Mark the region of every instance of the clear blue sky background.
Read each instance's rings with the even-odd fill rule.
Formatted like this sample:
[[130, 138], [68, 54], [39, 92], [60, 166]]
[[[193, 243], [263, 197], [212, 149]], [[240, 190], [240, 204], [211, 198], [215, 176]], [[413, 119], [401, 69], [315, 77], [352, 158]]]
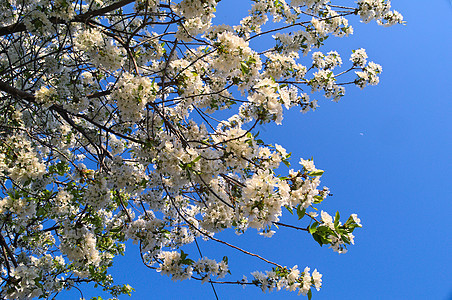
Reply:
[[[317, 167], [326, 171], [322, 183], [330, 188], [334, 195], [324, 202], [324, 209], [332, 213], [339, 209], [343, 216], [355, 213], [362, 219], [363, 229], [356, 231], [355, 246], [350, 247], [348, 254], [340, 255], [325, 247], [321, 248], [305, 233], [282, 229], [271, 239], [262, 238], [252, 231], [238, 238], [232, 233], [218, 235], [242, 247], [254, 250], [266, 257], [284, 265], [317, 268], [323, 275], [324, 285], [320, 292], [315, 292], [312, 299], [452, 299], [451, 221], [452, 217], [452, 124], [450, 116], [452, 112], [451, 81], [452, 61], [452, 3], [447, 0], [418, 1], [412, 0], [393, 0], [393, 7], [404, 15], [407, 25], [384, 28], [373, 24], [354, 24], [355, 33], [351, 38], [329, 40], [324, 50], [338, 50], [346, 61], [351, 49], [365, 48], [371, 60], [381, 64], [383, 68], [380, 85], [362, 90], [349, 86], [346, 96], [337, 104], [323, 98], [316, 112], [303, 115], [296, 109], [286, 114], [282, 126], [268, 126], [259, 128], [266, 141], [284, 145], [292, 154], [294, 165], [300, 157], [307, 158], [313, 156]], [[202, 285], [195, 280], [173, 283], [170, 279], [142, 266], [136, 248], [130, 246], [126, 251], [127, 255], [116, 260], [113, 274], [119, 282], [129, 282], [136, 290], [131, 299], [215, 299], [209, 283]], [[272, 268], [257, 260], [213, 243], [199, 242], [205, 256], [219, 260], [228, 254], [234, 281], [255, 270], [264, 270]], [[215, 286], [220, 299], [296, 299], [296, 293], [278, 292], [264, 294], [256, 287]], [[215, 22], [229, 23], [240, 18], [241, 1], [222, 0], [218, 8], [220, 15]], [[87, 299], [97, 294], [90, 289], [84, 294]], [[284, 221], [294, 224], [297, 220], [286, 215]], [[63, 299], [76, 298], [79, 294], [71, 292]], [[192, 248], [192, 256], [196, 258], [196, 251]]]

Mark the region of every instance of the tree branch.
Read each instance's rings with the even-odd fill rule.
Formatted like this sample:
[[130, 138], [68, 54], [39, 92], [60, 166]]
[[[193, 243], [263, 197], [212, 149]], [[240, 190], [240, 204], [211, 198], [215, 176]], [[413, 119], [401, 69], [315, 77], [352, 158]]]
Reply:
[[2, 234], [0, 234], [0, 243], [3, 248], [7, 250], [6, 251], [12, 262], [15, 267], [19, 266], [15, 258], [13, 253], [11, 251], [4, 238]]
[[[115, 10], [136, 1], [134, 0], [123, 0], [100, 9], [86, 12], [85, 14], [78, 15], [68, 22], [70, 23], [77, 22], [84, 23], [88, 21], [90, 18], [102, 15]], [[3, 36], [19, 32], [27, 31], [25, 24], [22, 22], [2, 27], [0, 27], [0, 36]], [[49, 20], [53, 24], [67, 24], [67, 21], [54, 17], [49, 18]]]

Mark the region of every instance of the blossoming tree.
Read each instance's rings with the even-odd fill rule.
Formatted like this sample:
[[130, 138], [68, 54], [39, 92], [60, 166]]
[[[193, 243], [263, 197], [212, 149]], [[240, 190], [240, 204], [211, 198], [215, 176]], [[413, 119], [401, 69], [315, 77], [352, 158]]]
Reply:
[[[316, 168], [312, 160], [300, 159], [298, 169], [285, 170], [285, 175], [275, 175], [281, 164], [290, 165], [290, 156], [283, 147], [258, 139], [255, 126], [271, 122], [282, 123], [284, 109], [314, 110], [317, 105], [304, 90], [309, 90], [338, 102], [344, 94], [346, 85], [354, 84], [361, 88], [378, 83], [381, 66], [368, 60], [364, 49], [356, 49], [345, 62], [337, 52], [315, 52], [329, 36], [344, 37], [354, 33], [346, 18], [358, 16], [364, 23], [374, 20], [385, 26], [403, 22], [401, 14], [390, 10], [390, 0], [359, 0], [350, 7], [324, 0], [256, 0], [247, 3], [250, 13], [237, 24], [216, 25], [212, 22], [219, 0], [186, 0], [171, 2], [164, 0], [9, 0], [1, 2], [0, 43], [0, 229], [1, 298], [17, 299], [50, 297], [86, 282], [96, 283], [114, 296], [131, 293], [130, 285], [115, 285], [108, 271], [115, 256], [123, 254], [128, 239], [138, 243], [143, 264], [177, 280], [187, 279], [257, 286], [263, 290], [286, 289], [312, 297], [311, 289], [321, 289], [321, 274], [315, 269], [284, 266], [263, 257], [251, 249], [242, 249], [217, 237], [221, 230], [234, 230], [238, 234], [251, 230], [270, 238], [278, 229], [303, 231], [321, 245], [329, 245], [335, 252], [344, 253], [347, 245], [353, 244], [353, 230], [362, 225], [355, 214], [341, 220], [338, 212], [333, 217], [320, 209], [320, 216], [316, 212], [329, 193], [328, 188], [319, 186], [323, 171]], [[249, 281], [229, 270], [227, 258], [201, 259], [182, 250], [184, 245], [195, 243], [199, 237], [267, 262], [270, 269], [253, 272]], [[284, 211], [298, 216], [300, 224], [285, 224], [280, 219]], [[273, 41], [260, 51], [252, 48], [264, 37]]]

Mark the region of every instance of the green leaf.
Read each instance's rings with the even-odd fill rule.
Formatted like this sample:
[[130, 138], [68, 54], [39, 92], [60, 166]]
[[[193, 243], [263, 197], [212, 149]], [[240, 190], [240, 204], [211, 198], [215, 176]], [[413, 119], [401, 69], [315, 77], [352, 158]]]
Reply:
[[311, 236], [313, 236], [314, 240], [318, 242], [320, 246], [323, 246], [324, 242], [323, 244], [322, 238], [321, 236], [315, 233]]
[[297, 212], [298, 218], [299, 220], [303, 218], [305, 215], [306, 210], [304, 207], [303, 209], [301, 205], [298, 205], [297, 208]]
[[43, 207], [40, 207], [37, 211], [37, 216], [39, 217], [44, 216], [46, 211], [45, 210]]
[[241, 62], [241, 70], [244, 75], [247, 75], [249, 73], [250, 69], [246, 63], [245, 62]]
[[311, 300], [312, 298], [312, 290], [310, 289], [307, 294], [308, 298], [308, 300]]
[[318, 195], [314, 196], [314, 203], [317, 204], [321, 203], [324, 199], [322, 196]]
[[342, 235], [341, 237], [343, 241], [347, 244], [350, 244], [350, 240], [349, 240], [348, 236]]
[[340, 217], [339, 211], [337, 211], [335, 217], [334, 222], [334, 226], [337, 227], [339, 223]]
[[293, 216], [293, 210], [290, 206], [286, 205], [285, 207]]
[[113, 228], [109, 231], [115, 233], [117, 232], [119, 232], [124, 228], [122, 227], [115, 227], [117, 228]]
[[310, 176], [320, 176], [325, 172], [322, 170], [317, 170], [313, 171], [307, 174]]
[[315, 222], [310, 226], [308, 228], [310, 234], [314, 234], [317, 230], [317, 226], [320, 224], [317, 222]]

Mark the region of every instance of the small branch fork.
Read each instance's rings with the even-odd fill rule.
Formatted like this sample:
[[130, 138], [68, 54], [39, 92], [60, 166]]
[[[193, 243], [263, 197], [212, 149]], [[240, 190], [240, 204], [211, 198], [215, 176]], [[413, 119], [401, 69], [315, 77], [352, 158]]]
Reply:
[[277, 267], [282, 268], [282, 266], [276, 263], [266, 259], [258, 254], [252, 253], [241, 248], [224, 241], [213, 237], [198, 228], [190, 222], [185, 217], [175, 203], [173, 198], [169, 192], [165, 184], [163, 184], [163, 187], [165, 191], [170, 199], [171, 203], [175, 209], [178, 215], [191, 227], [202, 235], [212, 240], [230, 247], [239, 251], [247, 255], [252, 256], [264, 261]]
[[[0, 234], [0, 244], [2, 248], [3, 254], [5, 256], [7, 255], [15, 267], [19, 266], [18, 265], [18, 264], [15, 257], [5, 240], [2, 234]], [[7, 266], [8, 271], [10, 271], [10, 268], [7, 257], [4, 258]], [[6, 250], [6, 255], [5, 253]]]

